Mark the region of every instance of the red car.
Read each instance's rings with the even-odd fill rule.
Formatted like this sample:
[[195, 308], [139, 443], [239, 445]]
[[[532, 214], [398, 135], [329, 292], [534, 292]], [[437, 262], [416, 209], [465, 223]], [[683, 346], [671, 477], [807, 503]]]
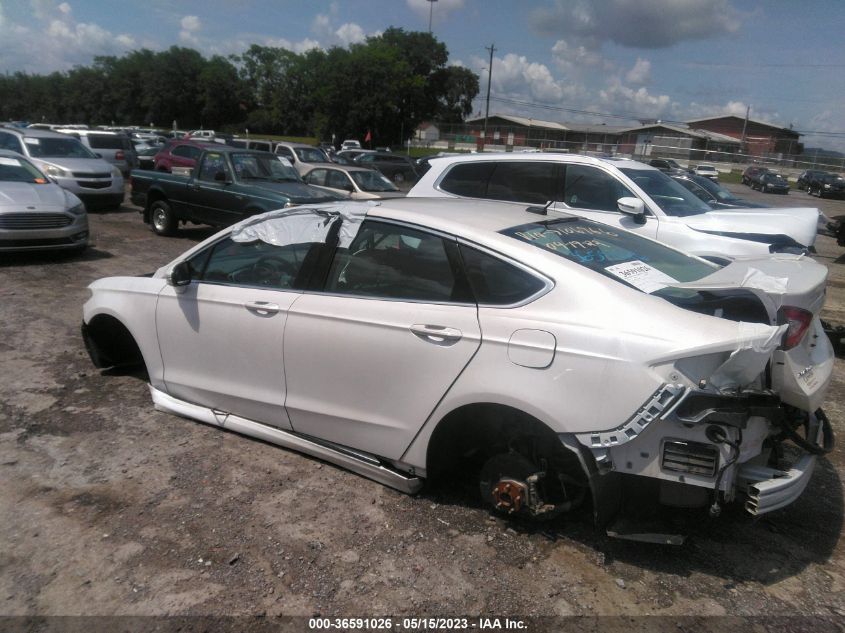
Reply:
[[218, 144], [205, 142], [189, 139], [179, 139], [168, 142], [154, 157], [154, 170], [161, 171], [171, 172], [173, 167], [183, 167], [192, 169], [195, 165], [196, 161], [203, 149], [210, 147], [220, 146]]

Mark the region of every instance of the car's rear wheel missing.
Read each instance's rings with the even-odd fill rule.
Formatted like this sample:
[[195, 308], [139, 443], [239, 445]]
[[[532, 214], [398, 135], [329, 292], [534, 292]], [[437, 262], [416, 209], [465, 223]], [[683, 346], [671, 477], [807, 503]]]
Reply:
[[177, 221], [169, 204], [163, 200], [157, 200], [150, 206], [150, 224], [153, 231], [158, 235], [167, 236], [175, 233], [177, 226]]

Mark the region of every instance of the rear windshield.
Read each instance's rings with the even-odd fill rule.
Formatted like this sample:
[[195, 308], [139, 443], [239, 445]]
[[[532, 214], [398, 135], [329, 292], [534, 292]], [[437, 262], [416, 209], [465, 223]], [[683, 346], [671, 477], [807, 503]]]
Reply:
[[571, 261], [647, 293], [656, 293], [673, 284], [700, 280], [718, 270], [719, 266], [685, 254], [632, 233], [578, 218], [564, 218], [559, 220], [531, 223], [505, 229], [501, 233]]
[[357, 171], [349, 172], [349, 174], [355, 182], [363, 191], [372, 192], [394, 192], [399, 190], [394, 184], [378, 171]]
[[118, 150], [126, 148], [128, 139], [124, 139], [124, 137], [113, 135], [103, 135], [89, 134], [88, 137], [90, 147], [97, 149], [111, 149]]
[[86, 148], [78, 139], [72, 138], [52, 138], [24, 137], [24, 140], [31, 156], [41, 158], [96, 158], [95, 154]]
[[636, 169], [627, 167], [620, 169], [653, 199], [667, 215], [682, 217], [700, 214], [711, 210], [709, 206], [694, 194], [665, 174], [655, 169]]
[[317, 148], [293, 148], [300, 161], [307, 163], [329, 163], [327, 157], [323, 151]]

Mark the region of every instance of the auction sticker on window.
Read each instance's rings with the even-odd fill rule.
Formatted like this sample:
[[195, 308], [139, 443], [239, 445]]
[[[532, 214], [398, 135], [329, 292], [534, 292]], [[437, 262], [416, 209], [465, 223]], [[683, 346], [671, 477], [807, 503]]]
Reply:
[[646, 293], [651, 293], [678, 282], [676, 280], [646, 263], [639, 260], [633, 260], [626, 262], [606, 267], [605, 270]]
[[4, 157], [0, 157], [0, 165], [20, 167], [21, 165], [20, 161], [16, 159], [12, 158]]

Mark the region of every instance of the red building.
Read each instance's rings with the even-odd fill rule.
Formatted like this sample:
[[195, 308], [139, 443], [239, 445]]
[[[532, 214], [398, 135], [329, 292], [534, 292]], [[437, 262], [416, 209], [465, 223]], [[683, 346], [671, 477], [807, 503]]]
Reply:
[[745, 127], [743, 153], [763, 157], [778, 157], [782, 155], [802, 154], [803, 146], [799, 141], [800, 134], [789, 128], [785, 128], [751, 119], [746, 120], [740, 116], [729, 115], [723, 116], [690, 120], [686, 122], [690, 128], [714, 132], [735, 138], [743, 141], [743, 127]]

